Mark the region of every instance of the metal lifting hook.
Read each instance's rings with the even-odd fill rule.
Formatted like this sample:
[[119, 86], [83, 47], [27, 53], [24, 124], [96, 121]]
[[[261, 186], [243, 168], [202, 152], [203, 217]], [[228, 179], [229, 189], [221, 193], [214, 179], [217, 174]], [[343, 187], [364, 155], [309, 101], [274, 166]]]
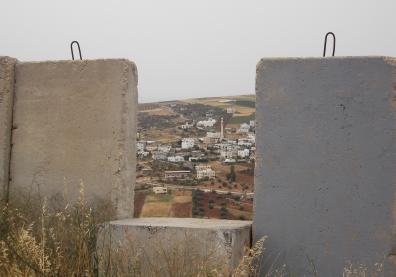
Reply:
[[325, 37], [324, 45], [323, 56], [323, 57], [327, 57], [326, 56], [327, 40], [329, 35], [331, 35], [333, 38], [333, 49], [332, 56], [336, 55], [335, 54], [336, 42], [336, 38], [334, 33], [332, 32], [328, 32]]
[[78, 41], [72, 41], [70, 45], [71, 52], [72, 58], [72, 60], [75, 60], [74, 55], [73, 48], [73, 44], [77, 44], [78, 49], [80, 58], [80, 60], [82, 60], [82, 56], [80, 46]]

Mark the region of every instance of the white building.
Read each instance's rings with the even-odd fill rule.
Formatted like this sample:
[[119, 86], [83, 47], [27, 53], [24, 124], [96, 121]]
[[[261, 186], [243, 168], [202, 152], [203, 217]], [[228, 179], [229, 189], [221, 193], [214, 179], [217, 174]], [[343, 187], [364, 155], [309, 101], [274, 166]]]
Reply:
[[229, 107], [226, 109], [228, 115], [229, 114], [234, 114], [235, 113], [235, 109], [231, 107]]
[[244, 149], [242, 150], [238, 150], [238, 154], [237, 152], [238, 157], [242, 158], [246, 158], [249, 157], [250, 153], [250, 150], [248, 149]]
[[202, 160], [202, 158], [200, 157], [189, 157], [189, 160], [187, 161], [192, 162], [198, 162]]
[[150, 152], [157, 150], [157, 146], [155, 145], [146, 145], [146, 148], [145, 149]]
[[250, 125], [251, 127], [255, 127], [255, 120], [250, 120], [249, 126]]
[[217, 138], [207, 137], [203, 137], [205, 138], [199, 139], [205, 144], [214, 144], [218, 142], [220, 140]]
[[201, 121], [198, 121], [197, 123], [197, 127], [205, 127], [203, 128], [213, 127], [215, 125], [216, 121], [215, 119], [209, 118], [209, 119]]
[[248, 133], [248, 138], [247, 139], [254, 144], [255, 142], [255, 134], [253, 133]]
[[178, 171], [165, 171], [165, 179], [190, 179], [191, 177], [191, 171], [187, 170], [180, 170]]
[[176, 162], [184, 162], [184, 157], [180, 156], [171, 156], [166, 159], [170, 162], [178, 163]]
[[212, 168], [208, 165], [200, 165], [195, 167], [197, 176], [197, 179], [210, 178], [215, 178], [215, 171], [211, 169]]
[[224, 150], [237, 150], [238, 148], [237, 142], [235, 141], [229, 141], [227, 142], [226, 142], [218, 144], [219, 149]]
[[155, 160], [166, 160], [167, 158], [167, 153], [159, 151], [153, 151], [152, 154], [152, 159]]
[[182, 141], [181, 148], [184, 149], [189, 149], [194, 147], [195, 143], [195, 139], [193, 138], [183, 138]]
[[137, 152], [141, 152], [145, 150], [145, 143], [143, 142], [138, 142], [140, 141], [136, 142], [136, 144]]
[[224, 162], [226, 164], [232, 164], [236, 162], [236, 160], [231, 158], [227, 158], [229, 159], [225, 159]]
[[187, 121], [185, 124], [181, 125], [181, 128], [184, 129], [189, 129], [193, 127], [193, 124], [189, 124]]
[[236, 157], [237, 157], [238, 152], [239, 151], [231, 149], [233, 150], [222, 150], [220, 151], [220, 155], [222, 159], [230, 159]]
[[240, 126], [240, 127], [237, 131], [237, 133], [248, 133], [250, 129], [250, 125], [246, 123], [242, 123]]
[[191, 152], [191, 156], [194, 157], [201, 157], [205, 155], [201, 150], [194, 150], [192, 151]]
[[171, 148], [171, 146], [169, 145], [159, 145], [157, 148], [158, 151], [167, 153], [170, 152]]
[[152, 189], [155, 194], [166, 194], [167, 192], [167, 187], [165, 186], [153, 186], [153, 188]]
[[137, 153], [140, 158], [142, 158], [147, 157], [150, 153], [146, 151], [140, 151]]
[[226, 139], [224, 143], [222, 144], [227, 145], [237, 145], [237, 141], [232, 139]]
[[219, 132], [207, 132], [206, 135], [206, 137], [210, 138], [214, 138], [219, 139], [221, 138], [221, 133]]
[[254, 144], [248, 139], [239, 139], [238, 141], [238, 145], [241, 146], [250, 147]]

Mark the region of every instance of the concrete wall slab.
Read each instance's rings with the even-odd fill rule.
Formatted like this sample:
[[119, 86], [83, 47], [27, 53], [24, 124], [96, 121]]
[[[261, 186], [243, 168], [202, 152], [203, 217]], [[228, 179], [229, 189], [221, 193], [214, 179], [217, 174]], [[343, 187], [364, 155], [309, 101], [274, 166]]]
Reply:
[[137, 99], [137, 68], [131, 61], [121, 60], [52, 61], [46, 62], [21, 62], [16, 65], [16, 79], [14, 111], [14, 128], [12, 136], [11, 181], [11, 197], [21, 194], [37, 194], [55, 199], [63, 195], [72, 199], [79, 197], [80, 183], [84, 184], [85, 197], [89, 200], [111, 201], [116, 207], [118, 218], [132, 217], [136, 159], [135, 150]]
[[264, 59], [257, 65], [256, 90], [256, 137], [257, 151], [255, 175], [255, 205], [253, 229], [254, 241], [265, 235], [269, 236], [266, 247], [267, 264], [286, 264], [290, 271], [297, 276], [342, 276], [343, 269], [350, 264], [366, 266], [371, 273], [375, 268], [375, 263], [385, 264], [386, 276], [395, 276], [395, 264], [390, 261], [395, 253], [396, 170], [396, 82], [395, 59], [379, 57], [284, 59]]

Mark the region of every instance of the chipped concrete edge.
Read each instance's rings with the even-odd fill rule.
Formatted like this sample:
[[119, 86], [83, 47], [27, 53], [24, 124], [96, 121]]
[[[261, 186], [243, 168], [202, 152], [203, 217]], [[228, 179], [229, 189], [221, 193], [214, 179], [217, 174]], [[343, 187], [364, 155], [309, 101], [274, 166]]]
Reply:
[[[131, 167], [135, 168], [136, 164], [136, 157], [135, 152], [131, 153], [131, 149], [135, 149], [137, 124], [138, 92], [137, 90], [138, 78], [136, 65], [132, 62], [125, 59], [120, 60], [114, 60], [122, 63], [123, 68], [121, 80], [122, 84], [122, 94], [124, 98], [120, 112], [121, 114], [120, 130], [132, 131], [132, 133], [127, 133], [121, 132], [118, 145], [118, 168], [120, 169], [115, 175], [116, 179], [116, 183], [112, 193], [115, 199], [117, 199], [117, 218], [120, 219], [133, 217], [134, 209], [134, 203], [130, 200], [134, 198], [134, 189], [136, 181], [136, 171], [130, 172]], [[128, 128], [130, 124], [132, 129]]]
[[[392, 100], [392, 106], [395, 110], [396, 108], [396, 58], [394, 57], [383, 57], [384, 62], [386, 63], [393, 68], [393, 90], [394, 94]], [[394, 187], [394, 192], [393, 213], [393, 220], [394, 218], [393, 227], [393, 233], [395, 238], [396, 236], [396, 182], [395, 180]], [[389, 259], [396, 265], [396, 241], [392, 247], [391, 252], [389, 255]], [[396, 121], [396, 114], [395, 116], [395, 123]]]
[[1, 56], [0, 59], [0, 126], [0, 183], [1, 189], [0, 196], [0, 200], [4, 198], [7, 202], [8, 195], [9, 177], [9, 173], [11, 153], [11, 134], [12, 126], [14, 93], [15, 75], [15, 66], [17, 62], [17, 59], [6, 56]]

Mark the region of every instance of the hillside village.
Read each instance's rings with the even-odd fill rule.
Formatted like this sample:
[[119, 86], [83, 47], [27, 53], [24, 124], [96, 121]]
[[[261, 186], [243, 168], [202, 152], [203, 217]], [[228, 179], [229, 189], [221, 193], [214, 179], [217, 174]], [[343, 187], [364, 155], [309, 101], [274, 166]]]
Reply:
[[137, 179], [135, 199], [135, 216], [160, 216], [237, 219], [252, 219], [254, 187], [253, 182], [255, 155], [255, 100], [254, 95], [239, 96], [193, 99], [158, 103], [140, 104], [138, 120], [137, 162]]

